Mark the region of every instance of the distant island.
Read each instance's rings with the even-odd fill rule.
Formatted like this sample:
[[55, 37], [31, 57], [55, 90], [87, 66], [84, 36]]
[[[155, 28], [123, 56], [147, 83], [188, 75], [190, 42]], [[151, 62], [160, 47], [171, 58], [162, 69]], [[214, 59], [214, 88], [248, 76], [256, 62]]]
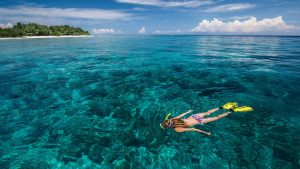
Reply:
[[77, 27], [73, 27], [68, 25], [54, 26], [49, 26], [32, 23], [24, 24], [20, 22], [16, 23], [12, 28], [0, 28], [0, 38], [16, 37], [45, 36], [73, 36], [86, 35], [90, 35], [90, 33], [89, 32]]

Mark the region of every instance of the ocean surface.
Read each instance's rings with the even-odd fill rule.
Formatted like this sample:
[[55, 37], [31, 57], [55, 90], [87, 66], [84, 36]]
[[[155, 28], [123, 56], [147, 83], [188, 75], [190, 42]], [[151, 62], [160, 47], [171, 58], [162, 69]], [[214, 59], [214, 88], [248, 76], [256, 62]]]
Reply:
[[[300, 37], [252, 36], [104, 36], [88, 38], [33, 39], [0, 40], [0, 169], [49, 169], [73, 169], [77, 168], [90, 169], [96, 168], [107, 169], [113, 168], [122, 169], [197, 169], [201, 168], [216, 169], [300, 169]], [[194, 127], [213, 133], [210, 138], [194, 132], [177, 133], [170, 129], [161, 131], [159, 124], [170, 111], [174, 117], [192, 108], [194, 113], [203, 112], [220, 106], [229, 101], [235, 101], [242, 105], [252, 106], [256, 111], [245, 113], [233, 113], [219, 121]], [[220, 115], [225, 110], [220, 110], [210, 116]]]

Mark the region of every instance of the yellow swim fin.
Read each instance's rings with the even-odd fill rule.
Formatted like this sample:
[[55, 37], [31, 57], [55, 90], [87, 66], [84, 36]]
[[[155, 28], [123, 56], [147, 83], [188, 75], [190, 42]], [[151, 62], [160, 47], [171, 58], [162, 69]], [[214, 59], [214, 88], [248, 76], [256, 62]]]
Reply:
[[235, 112], [247, 112], [255, 110], [254, 109], [248, 106], [242, 106], [240, 107], [234, 108], [232, 109], [234, 113]]
[[238, 107], [238, 103], [236, 102], [229, 102], [220, 107], [220, 109], [227, 109], [225, 110], [233, 109]]

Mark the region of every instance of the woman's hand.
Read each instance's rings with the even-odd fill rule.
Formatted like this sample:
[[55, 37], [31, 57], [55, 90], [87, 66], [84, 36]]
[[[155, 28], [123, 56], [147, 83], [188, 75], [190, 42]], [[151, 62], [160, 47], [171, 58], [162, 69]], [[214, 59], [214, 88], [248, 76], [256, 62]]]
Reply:
[[191, 113], [193, 110], [191, 108], [190, 111], [189, 109], [187, 113]]

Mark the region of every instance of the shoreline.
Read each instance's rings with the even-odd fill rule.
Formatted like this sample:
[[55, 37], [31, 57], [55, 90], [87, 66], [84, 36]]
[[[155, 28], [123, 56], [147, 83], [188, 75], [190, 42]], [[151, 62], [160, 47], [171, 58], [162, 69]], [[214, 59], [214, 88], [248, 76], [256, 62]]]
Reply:
[[64, 35], [62, 36], [31, 36], [15, 37], [0, 37], [0, 40], [4, 40], [19, 39], [40, 39], [55, 38], [74, 38], [89, 37], [93, 37], [93, 35]]

